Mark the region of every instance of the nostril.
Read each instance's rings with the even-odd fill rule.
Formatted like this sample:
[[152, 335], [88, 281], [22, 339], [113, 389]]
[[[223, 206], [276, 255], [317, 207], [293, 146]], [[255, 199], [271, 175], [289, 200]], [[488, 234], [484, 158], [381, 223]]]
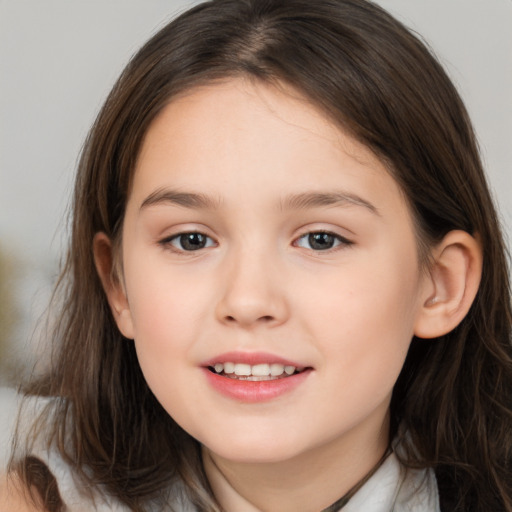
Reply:
[[[257, 317], [257, 321], [264, 322], [270, 322], [274, 320], [274, 317], [270, 315], [265, 315], [258, 318]], [[225, 320], [231, 323], [232, 322], [238, 322], [237, 318], [231, 315], [229, 315], [225, 317]]]

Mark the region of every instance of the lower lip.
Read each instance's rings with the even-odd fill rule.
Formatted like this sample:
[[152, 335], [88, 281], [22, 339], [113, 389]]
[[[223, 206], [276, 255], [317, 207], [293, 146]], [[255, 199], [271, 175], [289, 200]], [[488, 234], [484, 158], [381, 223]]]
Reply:
[[308, 377], [312, 370], [308, 369], [288, 377], [273, 380], [261, 381], [254, 381], [240, 380], [227, 377], [211, 372], [208, 368], [202, 368], [210, 385], [218, 392], [227, 397], [241, 402], [250, 403], [255, 403], [269, 401], [277, 398], [295, 389]]

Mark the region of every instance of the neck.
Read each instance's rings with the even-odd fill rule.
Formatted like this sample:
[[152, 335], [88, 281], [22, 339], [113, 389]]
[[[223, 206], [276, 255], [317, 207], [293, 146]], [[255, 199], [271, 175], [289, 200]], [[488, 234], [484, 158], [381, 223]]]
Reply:
[[203, 460], [205, 471], [215, 496], [225, 512], [235, 512], [241, 510], [245, 512], [295, 512], [299, 510], [306, 512], [316, 512], [328, 508], [340, 498], [348, 493], [374, 469], [388, 449], [389, 439], [389, 430], [387, 422], [385, 426], [373, 435], [363, 439], [359, 432], [314, 448], [284, 461], [265, 463], [251, 463], [226, 460], [203, 447]]

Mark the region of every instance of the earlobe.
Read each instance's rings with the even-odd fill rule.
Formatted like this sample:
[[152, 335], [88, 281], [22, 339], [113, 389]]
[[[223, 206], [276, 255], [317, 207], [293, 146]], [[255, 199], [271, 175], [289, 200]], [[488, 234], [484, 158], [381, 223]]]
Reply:
[[93, 240], [93, 249], [95, 265], [99, 276], [114, 318], [119, 329], [126, 338], [134, 339], [134, 331], [131, 313], [123, 284], [121, 279], [114, 267], [114, 257], [112, 243], [105, 233], [100, 232], [96, 234]]
[[448, 233], [432, 253], [433, 260], [428, 277], [427, 296], [423, 298], [423, 303], [416, 319], [415, 328], [415, 336], [422, 338], [433, 338], [441, 336], [451, 331], [461, 322], [468, 312], [477, 293], [480, 282], [482, 269], [482, 250], [478, 239], [463, 231], [456, 230]]

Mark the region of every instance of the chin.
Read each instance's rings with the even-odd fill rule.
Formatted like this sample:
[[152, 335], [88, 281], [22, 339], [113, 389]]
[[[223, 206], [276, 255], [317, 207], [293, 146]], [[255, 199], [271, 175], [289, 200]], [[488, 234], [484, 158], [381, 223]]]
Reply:
[[210, 452], [224, 459], [239, 463], [254, 464], [263, 464], [283, 462], [294, 458], [302, 453], [307, 448], [301, 445], [298, 439], [290, 439], [290, 436], [281, 436], [270, 435], [266, 436], [226, 436], [225, 439], [202, 443]]

